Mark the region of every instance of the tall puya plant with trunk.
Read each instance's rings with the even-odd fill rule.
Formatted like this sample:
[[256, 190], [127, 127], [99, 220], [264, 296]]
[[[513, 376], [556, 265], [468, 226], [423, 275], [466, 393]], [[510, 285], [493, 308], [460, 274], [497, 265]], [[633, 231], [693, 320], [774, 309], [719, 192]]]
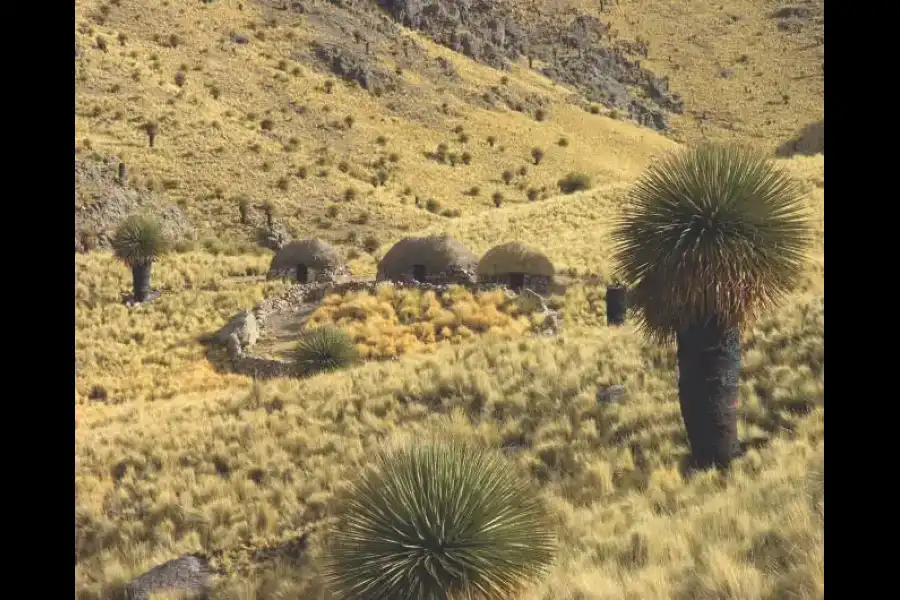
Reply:
[[133, 295], [135, 301], [140, 302], [147, 300], [150, 294], [151, 272], [153, 263], [168, 250], [168, 241], [159, 222], [151, 217], [139, 215], [131, 215], [118, 228], [112, 241], [112, 245], [116, 256], [132, 269], [133, 281]]
[[706, 144], [675, 152], [652, 164], [633, 188], [623, 213], [613, 227], [614, 258], [621, 278], [629, 285], [629, 304], [633, 307], [639, 327], [655, 342], [676, 342], [679, 373], [679, 401], [695, 467], [728, 467], [738, 448], [737, 417], [738, 387], [741, 364], [740, 329], [761, 310], [775, 304], [795, 283], [803, 270], [812, 230], [801, 186], [773, 162], [750, 149], [738, 146]]

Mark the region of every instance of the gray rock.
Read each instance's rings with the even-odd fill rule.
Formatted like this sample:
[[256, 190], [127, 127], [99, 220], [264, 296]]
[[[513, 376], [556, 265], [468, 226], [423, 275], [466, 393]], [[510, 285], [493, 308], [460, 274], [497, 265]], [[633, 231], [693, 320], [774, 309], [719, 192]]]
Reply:
[[252, 346], [257, 342], [259, 335], [259, 326], [254, 312], [250, 310], [246, 310], [233, 317], [229, 323], [218, 333], [216, 338], [219, 343], [224, 344], [228, 344], [232, 335], [236, 336], [242, 347]]
[[200, 557], [189, 555], [174, 559], [155, 567], [142, 575], [132, 580], [126, 587], [126, 597], [132, 600], [148, 600], [153, 593], [178, 591], [187, 592], [192, 597], [201, 597], [208, 592], [211, 586], [211, 571], [208, 561]]
[[229, 335], [227, 342], [227, 349], [229, 357], [234, 360], [243, 356], [243, 349], [239, 337], [235, 332]]

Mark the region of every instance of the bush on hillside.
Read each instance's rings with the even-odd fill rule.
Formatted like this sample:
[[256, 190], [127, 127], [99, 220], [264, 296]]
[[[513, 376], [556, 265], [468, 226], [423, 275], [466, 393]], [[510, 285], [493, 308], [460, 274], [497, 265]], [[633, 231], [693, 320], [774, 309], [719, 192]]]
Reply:
[[570, 194], [575, 192], [589, 189], [591, 187], [592, 183], [589, 176], [583, 173], [577, 172], [571, 172], [561, 179], [556, 183], [563, 194]]

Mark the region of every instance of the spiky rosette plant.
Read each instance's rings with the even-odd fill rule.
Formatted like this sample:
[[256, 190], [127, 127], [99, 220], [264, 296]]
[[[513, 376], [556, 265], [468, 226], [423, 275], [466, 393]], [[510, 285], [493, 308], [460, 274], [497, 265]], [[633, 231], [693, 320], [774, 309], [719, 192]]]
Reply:
[[539, 499], [526, 482], [518, 477], [500, 454], [452, 439], [413, 445], [377, 457], [374, 465], [353, 484], [332, 537], [326, 571], [330, 583], [340, 597], [362, 600], [456, 600], [507, 600], [546, 571], [554, 556], [553, 527]]
[[730, 145], [705, 144], [676, 152], [651, 165], [632, 190], [623, 214], [613, 227], [614, 258], [620, 277], [629, 285], [629, 300], [638, 324], [654, 341], [677, 341], [680, 403], [694, 460], [699, 467], [728, 465], [737, 447], [737, 388], [740, 369], [740, 327], [764, 308], [775, 304], [801, 276], [812, 232], [799, 183], [765, 157], [748, 148]]
[[300, 375], [306, 376], [321, 372], [332, 371], [353, 365], [360, 361], [360, 356], [357, 348], [352, 338], [344, 331], [331, 325], [327, 325], [308, 330], [302, 335], [295, 354], [295, 359]]
[[152, 265], [158, 258], [168, 250], [168, 241], [159, 222], [150, 216], [133, 215], [124, 220], [117, 230], [111, 243], [116, 256], [132, 269], [133, 283], [133, 293], [135, 301], [140, 302], [145, 301], [149, 296], [151, 290], [150, 285]]

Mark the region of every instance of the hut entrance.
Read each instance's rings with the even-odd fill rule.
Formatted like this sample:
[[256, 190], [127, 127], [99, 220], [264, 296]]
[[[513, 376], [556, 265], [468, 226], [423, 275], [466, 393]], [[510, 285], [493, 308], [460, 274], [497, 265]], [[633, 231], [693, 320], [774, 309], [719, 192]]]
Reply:
[[508, 276], [508, 280], [509, 288], [515, 291], [519, 291], [524, 288], [525, 282], [525, 277], [524, 273], [510, 273]]
[[418, 282], [423, 283], [426, 281], [426, 269], [425, 265], [417, 264], [413, 266], [413, 279]]
[[307, 283], [309, 279], [309, 270], [306, 264], [301, 263], [296, 265], [296, 278], [298, 282], [303, 283]]

